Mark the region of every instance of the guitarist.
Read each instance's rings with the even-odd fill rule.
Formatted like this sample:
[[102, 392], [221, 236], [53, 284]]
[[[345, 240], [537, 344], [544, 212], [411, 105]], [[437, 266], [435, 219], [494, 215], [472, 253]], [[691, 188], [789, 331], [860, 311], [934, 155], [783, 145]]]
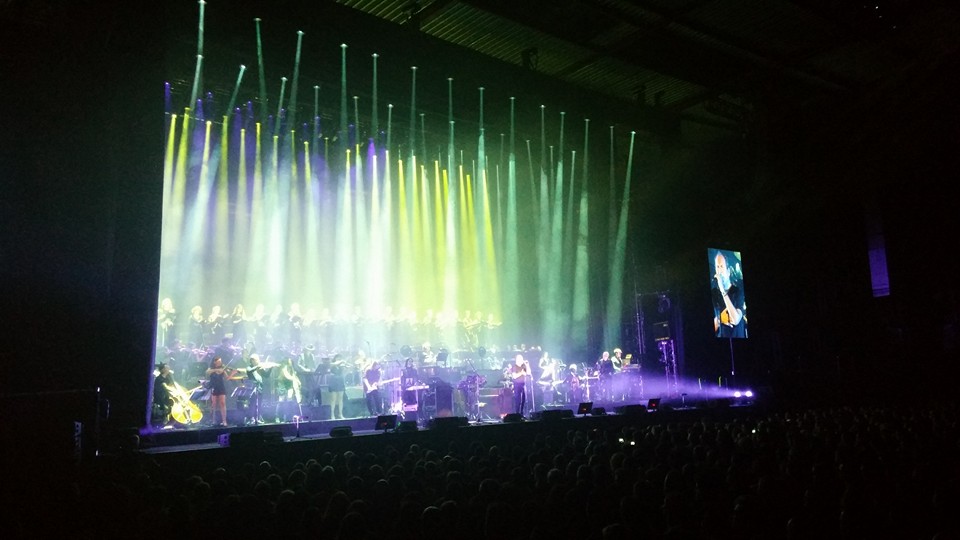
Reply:
[[375, 416], [382, 414], [383, 408], [382, 398], [379, 389], [381, 378], [381, 371], [379, 361], [373, 361], [369, 368], [364, 372], [363, 383], [366, 396], [366, 402], [369, 414]]

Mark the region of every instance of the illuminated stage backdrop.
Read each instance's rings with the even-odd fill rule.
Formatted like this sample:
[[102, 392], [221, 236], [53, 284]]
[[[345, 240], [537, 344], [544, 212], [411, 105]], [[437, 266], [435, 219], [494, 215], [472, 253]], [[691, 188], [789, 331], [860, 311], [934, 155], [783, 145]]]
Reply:
[[[372, 55], [373, 87], [364, 91], [374, 102], [361, 117], [359, 100], [347, 92], [347, 44], [341, 46], [340, 108], [321, 111], [314, 86], [313, 112], [297, 99], [302, 33], [298, 33], [294, 75], [281, 81], [276, 109], [267, 110], [258, 19], [259, 97], [240, 102], [247, 68], [241, 65], [230, 98], [199, 88], [204, 70], [201, 41], [189, 99], [167, 83], [162, 246], [159, 296], [161, 303], [158, 346], [176, 340], [199, 347], [229, 336], [240, 345], [250, 341], [316, 346], [327, 350], [369, 348], [375, 355], [425, 340], [449, 349], [506, 348], [523, 342], [575, 348], [587, 345], [590, 312], [604, 319], [604, 342], [618, 343], [634, 136], [631, 132], [626, 171], [614, 172], [614, 127], [610, 127], [609, 173], [593, 174], [588, 166], [590, 121], [577, 120], [577, 148], [564, 147], [565, 113], [558, 113], [548, 142], [545, 107], [539, 105], [540, 156], [535, 154], [529, 141], [516, 143], [515, 98], [510, 98], [509, 124], [496, 125], [495, 152], [491, 152], [483, 117], [484, 91], [478, 88], [478, 109], [469, 115], [479, 119], [476, 133], [455, 132], [452, 80], [443, 81], [450, 87], [449, 116], [443, 128], [427, 130], [423, 116], [416, 113], [417, 70], [410, 68], [410, 101], [403, 141], [394, 134], [400, 106], [378, 104], [377, 55]], [[587, 186], [592, 175], [617, 186], [609, 199], [623, 202], [596, 210]]]

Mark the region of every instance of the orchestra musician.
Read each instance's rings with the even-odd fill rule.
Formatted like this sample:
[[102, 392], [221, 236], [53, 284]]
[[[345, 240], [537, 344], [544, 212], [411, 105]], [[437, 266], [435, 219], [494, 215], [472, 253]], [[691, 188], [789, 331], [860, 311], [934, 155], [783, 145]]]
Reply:
[[222, 339], [223, 327], [223, 323], [226, 316], [221, 313], [221, 309], [219, 305], [216, 305], [211, 308], [211, 312], [206, 321], [205, 327], [208, 336], [205, 340], [205, 343], [212, 344], [217, 342]]
[[246, 326], [247, 318], [243, 304], [237, 304], [234, 307], [229, 317], [229, 321], [231, 326], [231, 336], [234, 344], [242, 344], [246, 342], [247, 338], [247, 330]]
[[206, 323], [201, 306], [196, 305], [191, 308], [191, 312], [189, 320], [189, 342], [194, 344], [200, 347], [204, 346], [204, 328]]
[[366, 397], [366, 403], [370, 416], [382, 415], [383, 407], [382, 397], [380, 393], [380, 387], [382, 374], [379, 362], [374, 360], [365, 372], [362, 380]]
[[[223, 426], [227, 426], [226, 406], [226, 384], [227, 374], [221, 357], [217, 356], [211, 362], [210, 366], [206, 371], [206, 375], [208, 379], [210, 388], [210, 400], [213, 416], [214, 425]], [[216, 422], [218, 412], [220, 415], [220, 423]]]
[[530, 368], [528, 362], [524, 359], [523, 355], [518, 353], [515, 357], [514, 363], [509, 369], [509, 377], [513, 380], [514, 400], [514, 412], [522, 416], [526, 405], [526, 387], [525, 382], [527, 377], [531, 375]]
[[154, 381], [153, 394], [153, 419], [156, 426], [160, 427], [164, 427], [168, 425], [170, 421], [170, 416], [174, 401], [169, 389], [175, 385], [172, 372], [168, 364], [161, 362], [158, 365], [159, 372]]
[[176, 321], [176, 312], [170, 298], [162, 298], [158, 311], [158, 347], [169, 346], [175, 338], [175, 333], [174, 328]]

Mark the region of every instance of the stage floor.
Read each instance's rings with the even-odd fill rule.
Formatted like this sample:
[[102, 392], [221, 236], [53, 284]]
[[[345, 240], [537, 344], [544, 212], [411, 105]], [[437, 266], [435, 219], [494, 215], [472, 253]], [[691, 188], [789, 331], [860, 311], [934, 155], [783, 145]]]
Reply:
[[[715, 409], [718, 402], [699, 402], [687, 400], [658, 400], [655, 408], [650, 408], [651, 400], [593, 402], [590, 407], [592, 414], [578, 414], [577, 405], [542, 406], [522, 419], [497, 414], [493, 416], [481, 413], [478, 419], [450, 414], [417, 419], [415, 413], [405, 416], [386, 413], [384, 421], [395, 420], [395, 425], [378, 426], [378, 416], [363, 416], [338, 420], [316, 420], [305, 417], [299, 421], [283, 421], [249, 425], [212, 426], [203, 423], [192, 426], [180, 426], [165, 429], [145, 428], [140, 430], [140, 451], [150, 454], [159, 454], [205, 450], [233, 446], [242, 440], [243, 444], [300, 441], [315, 441], [342, 438], [346, 432], [351, 436], [363, 436], [387, 433], [429, 431], [453, 427], [464, 428], [505, 425], [519, 423], [537, 423], [544, 421], [629, 416], [634, 418], [639, 414], [655, 418], [655, 413], [681, 413]], [[729, 401], [719, 403], [722, 408], [740, 407], [748, 404]]]

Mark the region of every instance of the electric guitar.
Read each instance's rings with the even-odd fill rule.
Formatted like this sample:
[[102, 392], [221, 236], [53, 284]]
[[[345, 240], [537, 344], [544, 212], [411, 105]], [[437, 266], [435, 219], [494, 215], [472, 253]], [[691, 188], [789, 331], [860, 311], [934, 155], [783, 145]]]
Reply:
[[397, 377], [372, 383], [368, 382], [364, 377], [363, 381], [366, 394], [378, 389], [383, 386], [390, 383], [399, 381], [401, 377]]

